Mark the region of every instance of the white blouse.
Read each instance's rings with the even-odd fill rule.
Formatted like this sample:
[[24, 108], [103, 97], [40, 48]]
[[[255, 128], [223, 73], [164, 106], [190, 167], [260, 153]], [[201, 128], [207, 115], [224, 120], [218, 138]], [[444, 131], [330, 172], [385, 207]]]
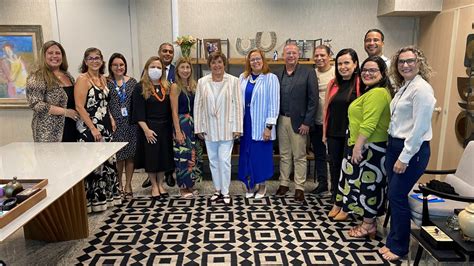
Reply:
[[391, 137], [405, 139], [404, 147], [398, 159], [402, 162], [407, 164], [410, 160], [419, 150], [423, 142], [431, 140], [432, 136], [432, 132], [431, 121], [432, 115], [436, 101], [433, 90], [430, 84], [418, 74], [413, 80], [405, 83], [398, 91], [391, 102], [390, 106], [391, 116], [391, 120], [388, 131]]

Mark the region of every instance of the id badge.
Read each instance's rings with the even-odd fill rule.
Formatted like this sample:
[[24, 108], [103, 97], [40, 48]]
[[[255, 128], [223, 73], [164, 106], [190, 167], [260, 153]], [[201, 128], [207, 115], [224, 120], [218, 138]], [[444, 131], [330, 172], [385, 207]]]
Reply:
[[124, 107], [121, 108], [121, 113], [123, 117], [127, 117], [128, 115], [127, 109]]

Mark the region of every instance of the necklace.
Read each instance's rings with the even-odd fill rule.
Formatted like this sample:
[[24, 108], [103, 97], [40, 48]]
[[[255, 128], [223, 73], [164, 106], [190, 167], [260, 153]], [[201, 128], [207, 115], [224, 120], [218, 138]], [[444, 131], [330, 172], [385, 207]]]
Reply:
[[155, 98], [160, 102], [163, 102], [165, 98], [166, 94], [166, 93], [165, 89], [161, 86], [161, 82], [159, 82], [160, 92], [161, 90], [162, 97], [159, 96], [157, 92], [157, 90], [155, 87], [152, 93]]
[[257, 74], [254, 80], [253, 75], [254, 74], [250, 74], [249, 81], [251, 84], [255, 84], [257, 79], [258, 79], [259, 74], [258, 76]]
[[98, 80], [99, 78], [99, 85], [98, 87], [94, 81], [94, 78], [91, 76], [89, 72], [87, 72], [87, 74], [91, 83], [96, 87], [102, 89], [103, 87], [103, 82], [101, 78], [99, 76]]

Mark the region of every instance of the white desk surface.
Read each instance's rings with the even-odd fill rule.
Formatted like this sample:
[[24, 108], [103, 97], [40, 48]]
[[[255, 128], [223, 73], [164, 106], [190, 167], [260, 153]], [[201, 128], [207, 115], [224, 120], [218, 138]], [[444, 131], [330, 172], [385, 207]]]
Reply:
[[20, 179], [48, 179], [48, 185], [46, 186], [47, 196], [27, 211], [18, 217], [0, 230], [0, 242], [4, 240], [24, 225], [75, 185], [101, 164], [127, 144], [126, 142], [94, 143], [43, 143], [25, 142], [23, 143], [13, 143], [0, 147], [0, 179], [11, 179], [16, 176]]

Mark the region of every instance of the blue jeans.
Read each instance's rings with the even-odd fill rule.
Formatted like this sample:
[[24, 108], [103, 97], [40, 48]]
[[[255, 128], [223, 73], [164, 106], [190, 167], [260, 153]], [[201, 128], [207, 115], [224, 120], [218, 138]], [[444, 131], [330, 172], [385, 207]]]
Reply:
[[393, 167], [404, 147], [404, 139], [393, 138], [389, 136], [385, 165], [388, 179], [388, 198], [391, 210], [390, 231], [388, 236], [386, 245], [392, 253], [402, 257], [408, 254], [410, 237], [410, 223], [411, 215], [408, 200], [408, 194], [412, 188], [421, 176], [426, 168], [429, 161], [430, 153], [430, 147], [428, 141], [423, 142], [419, 150], [411, 159], [406, 170], [403, 174], [398, 174], [393, 172]]

